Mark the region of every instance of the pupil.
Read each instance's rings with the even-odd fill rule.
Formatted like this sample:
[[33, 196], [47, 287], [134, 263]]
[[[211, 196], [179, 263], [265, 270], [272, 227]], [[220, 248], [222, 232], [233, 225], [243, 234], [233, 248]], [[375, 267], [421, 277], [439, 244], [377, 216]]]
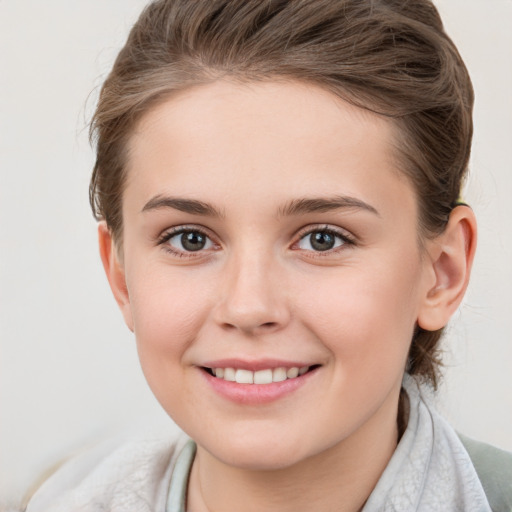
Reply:
[[321, 251], [325, 251], [333, 248], [335, 244], [335, 238], [332, 234], [325, 232], [318, 232], [311, 234], [311, 240], [310, 238], [311, 246], [316, 250]]
[[189, 232], [187, 233], [183, 233], [181, 237], [181, 241], [182, 245], [186, 250], [191, 251], [197, 251], [203, 249], [206, 243], [206, 238], [202, 234], [195, 232]]

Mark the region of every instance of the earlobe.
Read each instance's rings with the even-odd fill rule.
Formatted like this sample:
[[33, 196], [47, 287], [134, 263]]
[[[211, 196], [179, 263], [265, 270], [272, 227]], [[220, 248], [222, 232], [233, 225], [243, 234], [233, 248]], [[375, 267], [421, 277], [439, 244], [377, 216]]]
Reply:
[[463, 298], [468, 284], [476, 247], [476, 220], [472, 209], [464, 204], [453, 208], [445, 231], [433, 240], [428, 242], [429, 270], [433, 278], [426, 288], [425, 293], [418, 317], [418, 325], [425, 330], [432, 331], [438, 330], [445, 326], [460, 304]]
[[127, 326], [133, 333], [133, 321], [131, 312], [131, 308], [125, 274], [124, 267], [121, 261], [110, 231], [106, 223], [103, 221], [98, 224], [98, 238], [100, 254], [104, 269], [114, 297], [120, 308]]

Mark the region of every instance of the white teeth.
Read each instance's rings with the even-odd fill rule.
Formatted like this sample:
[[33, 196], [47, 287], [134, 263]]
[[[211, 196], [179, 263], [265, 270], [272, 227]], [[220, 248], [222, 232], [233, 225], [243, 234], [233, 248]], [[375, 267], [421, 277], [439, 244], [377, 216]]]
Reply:
[[254, 372], [254, 383], [257, 384], [268, 384], [272, 383], [272, 379], [273, 375], [271, 369], [265, 369], [267, 370], [262, 370]]
[[289, 378], [289, 379], [297, 377], [299, 373], [299, 368], [295, 367], [288, 369], [286, 373], [287, 378]]
[[225, 368], [224, 371], [224, 380], [233, 382], [236, 380], [236, 376], [235, 371], [233, 368]]
[[228, 381], [243, 384], [269, 384], [273, 382], [282, 382], [288, 379], [292, 379], [303, 375], [309, 370], [310, 366], [306, 366], [302, 367], [292, 367], [290, 368], [280, 367], [272, 369], [266, 369], [253, 372], [253, 371], [243, 369], [225, 368], [216, 368], [212, 369], [212, 373], [218, 378]]
[[287, 369], [280, 367], [282, 368], [275, 368], [273, 371], [273, 382], [281, 382], [287, 379], [286, 370]]
[[237, 368], [235, 376], [235, 379], [237, 383], [246, 384], [253, 384], [254, 378], [254, 372], [248, 370], [238, 369]]

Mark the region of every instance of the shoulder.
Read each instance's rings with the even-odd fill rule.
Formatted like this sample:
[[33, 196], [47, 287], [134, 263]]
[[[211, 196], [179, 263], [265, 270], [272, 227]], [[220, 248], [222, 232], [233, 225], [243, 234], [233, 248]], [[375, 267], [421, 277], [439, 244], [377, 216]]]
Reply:
[[495, 447], [482, 442], [476, 441], [460, 434], [458, 435], [471, 459], [485, 492], [491, 506], [493, 512], [508, 512], [512, 511], [512, 453]]
[[34, 495], [27, 506], [26, 512], [68, 512], [72, 510], [78, 512], [93, 512], [103, 510], [121, 512], [135, 510], [142, 512], [162, 509], [165, 505], [168, 487], [177, 453], [188, 439], [184, 434], [171, 439], [159, 439], [106, 442], [70, 460], [45, 482]]

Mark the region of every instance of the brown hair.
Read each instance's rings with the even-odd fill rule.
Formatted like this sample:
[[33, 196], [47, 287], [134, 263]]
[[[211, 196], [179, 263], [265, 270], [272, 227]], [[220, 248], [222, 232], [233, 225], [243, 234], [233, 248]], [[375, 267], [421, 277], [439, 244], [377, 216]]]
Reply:
[[[225, 78], [245, 81], [276, 79], [300, 80], [316, 84], [345, 100], [389, 118], [399, 131], [396, 142], [400, 169], [411, 181], [418, 196], [420, 232], [422, 236], [433, 236], [442, 232], [458, 197], [467, 168], [471, 144], [473, 92], [469, 76], [456, 47], [444, 31], [440, 16], [430, 0], [157, 0], [147, 6], [134, 26], [103, 87], [91, 125], [91, 139], [96, 142], [97, 157], [90, 185], [90, 202], [96, 218], [106, 220], [115, 240], [122, 240], [122, 201], [127, 155], [127, 142], [141, 116], [175, 91]], [[436, 385], [439, 365], [438, 347], [441, 331], [428, 332], [418, 328], [411, 345], [407, 371]]]

